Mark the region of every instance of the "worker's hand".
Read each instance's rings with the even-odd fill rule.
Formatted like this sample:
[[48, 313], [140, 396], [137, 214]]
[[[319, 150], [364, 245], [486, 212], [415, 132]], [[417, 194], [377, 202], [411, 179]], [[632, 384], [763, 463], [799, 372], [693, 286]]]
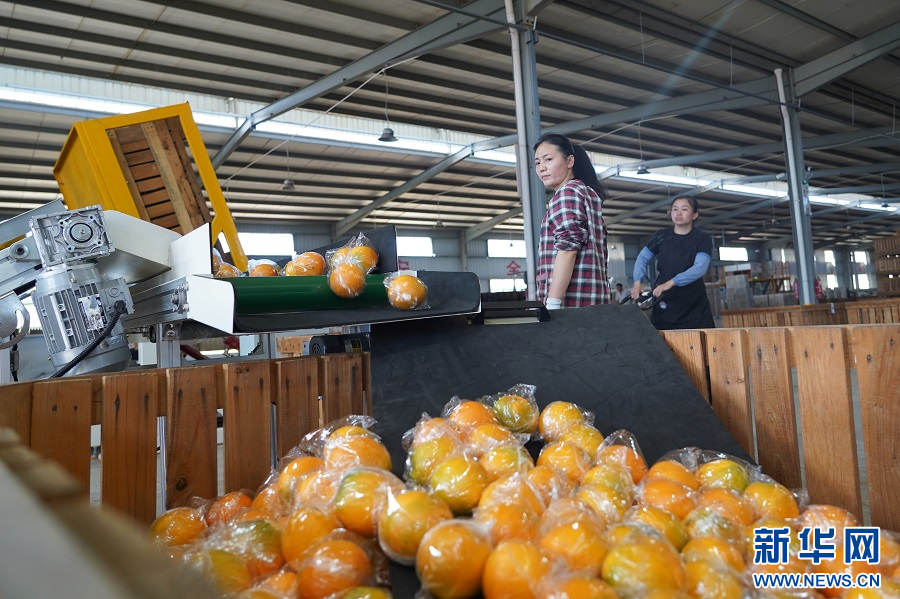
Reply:
[[659, 285], [653, 289], [652, 293], [654, 297], [659, 298], [662, 294], [675, 286], [674, 280], [670, 280], [666, 282]]
[[556, 310], [562, 308], [562, 299], [558, 298], [550, 298], [548, 297], [545, 303], [547, 310]]
[[636, 301], [639, 297], [643, 290], [642, 285], [640, 281], [636, 281], [633, 286], [631, 290], [631, 298]]

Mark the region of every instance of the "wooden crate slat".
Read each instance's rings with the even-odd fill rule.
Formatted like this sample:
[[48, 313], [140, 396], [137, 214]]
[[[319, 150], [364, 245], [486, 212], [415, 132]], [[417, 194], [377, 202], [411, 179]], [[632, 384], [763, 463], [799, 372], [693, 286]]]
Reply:
[[862, 521], [859, 475], [850, 383], [849, 356], [846, 347], [846, 327], [826, 327], [798, 327], [789, 329], [790, 342], [797, 374], [799, 408], [807, 490], [813, 503], [831, 503], [847, 509]]
[[83, 486], [85, 494], [90, 489], [90, 433], [93, 390], [90, 380], [81, 379], [54, 379], [36, 382], [34, 386], [32, 409], [32, 425], [30, 446], [34, 451], [57, 463], [74, 476]]
[[157, 488], [157, 428], [159, 408], [159, 371], [150, 371], [103, 376], [103, 415], [101, 425], [102, 463], [102, 493], [103, 505], [113, 507], [148, 525], [156, 518]]
[[111, 129], [107, 131], [114, 134], [118, 143], [122, 148], [125, 153], [148, 147], [146, 137], [141, 129], [139, 124], [133, 124]]
[[[174, 151], [174, 142], [166, 126], [161, 121], [153, 121], [142, 125], [150, 143], [151, 149], [155, 156], [161, 177], [170, 197], [182, 231], [186, 233], [195, 228], [191, 216], [188, 204], [185, 200], [183, 183], [186, 173], [181, 171], [180, 163]], [[179, 144], [184, 145], [179, 139]]]
[[713, 409], [743, 449], [755, 459], [756, 453], [753, 442], [753, 421], [747, 376], [748, 360], [746, 348], [746, 332], [741, 329], [712, 329], [706, 331], [706, 342], [707, 358], [710, 374], [710, 394]]
[[748, 331], [748, 343], [754, 418], [757, 436], [758, 460], [765, 473], [789, 488], [798, 488], [802, 486], [799, 445], [797, 434], [790, 359], [791, 355], [787, 333], [784, 328], [756, 328]]
[[271, 452], [271, 413], [270, 368], [268, 363], [260, 361], [222, 365], [222, 376], [219, 386], [219, 404], [224, 410], [224, 479], [226, 492], [247, 488], [254, 491], [264, 482], [272, 467]]
[[[149, 192], [142, 194], [143, 203], [148, 209], [152, 206], [160, 204], [166, 204], [170, 202], [167, 192], [160, 182], [160, 188], [154, 191]], [[169, 210], [171, 213], [171, 208]]]
[[706, 354], [704, 348], [704, 333], [699, 330], [674, 330], [670, 331], [659, 331], [674, 353], [676, 358], [707, 403], [710, 399], [707, 376]]
[[871, 524], [895, 531], [900, 530], [900, 437], [900, 325], [868, 325], [848, 328], [854, 347], [868, 484]]
[[194, 496], [214, 500], [218, 493], [217, 444], [217, 372], [215, 368], [200, 366], [166, 369], [165, 376], [167, 387], [165, 396], [167, 404], [166, 415], [166, 508], [184, 505]]
[[372, 401], [372, 379], [371, 356], [371, 352], [364, 352], [362, 355], [362, 376], [364, 399], [364, 414], [370, 416], [374, 416]]
[[0, 396], [0, 428], [8, 428], [14, 430], [24, 445], [29, 446], [31, 437], [32, 400], [34, 381], [28, 381], [3, 386]]
[[277, 442], [276, 453], [279, 458], [285, 456], [293, 447], [297, 446], [304, 435], [320, 427], [319, 418], [319, 387], [317, 358], [311, 356], [300, 358], [274, 361], [272, 365], [273, 379], [273, 398], [276, 405], [276, 436]]
[[327, 354], [319, 357], [323, 416], [326, 425], [332, 421], [349, 415], [362, 413], [362, 361], [360, 355], [356, 353], [345, 353], [343, 354]]
[[152, 219], [152, 222], [158, 226], [172, 230], [177, 232], [182, 233], [182, 231], [179, 225], [177, 217], [173, 213], [168, 215], [157, 218]]
[[182, 190], [182, 197], [190, 214], [194, 228], [199, 227], [212, 220], [211, 216], [201, 189], [199, 176], [195, 174], [194, 166], [188, 153], [185, 138], [180, 119], [176, 118], [164, 119], [160, 124], [166, 127], [169, 136], [172, 140], [172, 149], [174, 164], [177, 172], [184, 173], [179, 178], [179, 185]]
[[153, 159], [153, 155], [148, 146], [139, 150], [128, 152], [125, 156], [129, 168], [133, 168], [137, 166], [152, 163]]
[[135, 165], [130, 165], [128, 170], [134, 179], [139, 185], [139, 189], [150, 190], [160, 189], [164, 187], [164, 183], [162, 179], [158, 165], [154, 162]]
[[[107, 135], [110, 141], [110, 145], [116, 157], [121, 172], [126, 182], [129, 192], [132, 197], [134, 205], [141, 219], [149, 221], [150, 219], [145, 209], [141, 200], [137, 182], [131, 168], [131, 159], [126, 153], [122, 145], [119, 141], [115, 130], [108, 130]], [[140, 152], [132, 152], [131, 155], [138, 154]]]

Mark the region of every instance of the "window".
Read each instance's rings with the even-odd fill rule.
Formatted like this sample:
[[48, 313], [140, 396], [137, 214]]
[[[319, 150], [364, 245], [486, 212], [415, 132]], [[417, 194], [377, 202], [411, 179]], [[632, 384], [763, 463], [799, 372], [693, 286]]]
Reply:
[[719, 247], [719, 258], [723, 261], [748, 261], [748, 253], [746, 248], [732, 247]]
[[825, 250], [824, 253], [824, 258], [825, 262], [829, 264], [834, 265], [836, 264], [834, 253], [832, 250]]
[[867, 252], [863, 251], [853, 251], [853, 260], [858, 264], [864, 264], [862, 265], [868, 264], [868, 257]]
[[429, 237], [401, 237], [397, 236], [397, 250], [398, 256], [421, 257], [434, 257], [432, 239]]
[[829, 289], [836, 289], [838, 286], [837, 277], [833, 274], [827, 274], [826, 277], [826, 287]]
[[526, 258], [526, 249], [524, 239], [520, 240], [504, 239], [487, 239], [487, 245], [488, 257], [492, 257]]
[[507, 292], [522, 291], [526, 290], [526, 285], [524, 279], [518, 278], [513, 279], [490, 279], [489, 284], [489, 291], [492, 293]]
[[861, 274], [856, 275], [857, 279], [857, 289], [870, 289], [870, 285], [869, 278], [868, 274], [864, 273], [859, 273]]

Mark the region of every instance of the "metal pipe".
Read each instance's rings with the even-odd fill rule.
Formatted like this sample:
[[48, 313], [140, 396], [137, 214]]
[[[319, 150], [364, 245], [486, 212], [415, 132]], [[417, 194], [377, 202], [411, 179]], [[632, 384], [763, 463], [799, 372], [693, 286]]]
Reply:
[[535, 233], [537, 229], [531, 215], [531, 206], [532, 196], [530, 186], [528, 170], [532, 161], [527, 146], [526, 123], [526, 113], [524, 103], [524, 90], [522, 81], [519, 31], [516, 25], [513, 0], [505, 0], [506, 18], [509, 25], [513, 71], [514, 95], [516, 111], [516, 129], [517, 133], [516, 150], [516, 169], [517, 181], [523, 205], [523, 214], [524, 220], [523, 227], [526, 250], [526, 269], [528, 276], [528, 299], [533, 300], [535, 296], [535, 285], [537, 246]]

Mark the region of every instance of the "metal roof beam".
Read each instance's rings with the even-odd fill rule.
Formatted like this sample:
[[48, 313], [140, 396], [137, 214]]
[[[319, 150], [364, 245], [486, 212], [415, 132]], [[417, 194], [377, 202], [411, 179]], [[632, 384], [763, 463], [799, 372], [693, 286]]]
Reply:
[[[890, 218], [892, 216], [899, 216], [879, 212], [845, 222], [836, 223], [826, 226], [817, 226], [814, 233], [817, 235], [823, 232], [838, 229], [845, 227], [850, 227], [853, 225], [876, 219]], [[769, 248], [781, 243], [792, 240], [792, 236], [781, 237], [769, 239], [764, 243], [764, 247]], [[813, 213], [813, 217], [817, 216]]]
[[900, 189], [900, 184], [887, 184], [889, 185], [874, 184], [874, 185], [838, 188], [827, 188], [811, 189], [809, 192], [811, 196], [824, 195], [831, 195], [851, 193], [858, 193], [863, 194], [877, 192], [894, 191]]
[[810, 179], [814, 178], [844, 176], [871, 173], [885, 173], [893, 171], [900, 171], [900, 162], [893, 162], [889, 163], [866, 164], [843, 167], [837, 167], [829, 169], [820, 169], [811, 171], [808, 175]]
[[[399, 60], [427, 49], [429, 51], [454, 45], [498, 29], [497, 24], [452, 12], [372, 52], [352, 63], [325, 76], [311, 84], [249, 115], [242, 124], [226, 142], [212, 160], [214, 168], [218, 168], [259, 123], [267, 121], [322, 95], [344, 86], [362, 76]], [[502, 0], [477, 0], [467, 7], [468, 12], [486, 16], [505, 10]]]
[[900, 23], [895, 23], [857, 41], [842, 47], [820, 58], [811, 61], [792, 70], [792, 78], [796, 95], [801, 97], [841, 77], [865, 64], [885, 55], [900, 47]]
[[861, 235], [874, 235], [888, 231], [892, 231], [896, 229], [896, 225], [887, 225], [889, 226], [881, 227], [876, 229], [852, 233], [815, 244], [813, 248], [817, 250], [832, 247], [837, 243], [849, 240], [855, 237], [859, 237]]
[[393, 200], [454, 165], [472, 154], [471, 146], [468, 146], [447, 157], [410, 180], [395, 188], [385, 195], [373, 201], [364, 207], [342, 219], [334, 227], [334, 237], [337, 238], [350, 230], [371, 212]]
[[523, 208], [520, 206], [482, 222], [472, 227], [465, 229], [465, 241], [471, 241], [483, 234], [488, 232], [500, 224], [523, 213]]

